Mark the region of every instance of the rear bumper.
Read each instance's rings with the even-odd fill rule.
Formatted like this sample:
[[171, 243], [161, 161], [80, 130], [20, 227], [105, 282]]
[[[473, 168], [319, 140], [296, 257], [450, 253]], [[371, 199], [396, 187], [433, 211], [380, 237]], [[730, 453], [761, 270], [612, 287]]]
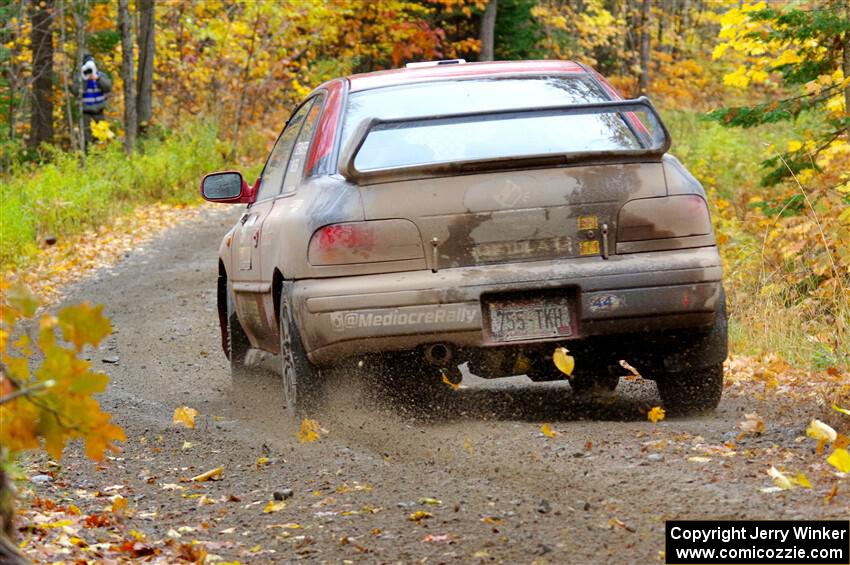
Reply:
[[524, 342], [507, 344], [489, 342], [482, 317], [481, 297], [493, 293], [539, 291], [563, 288], [576, 297], [577, 338], [621, 333], [648, 332], [710, 326], [720, 306], [722, 270], [717, 247], [703, 248], [611, 256], [607, 261], [597, 257], [446, 269], [438, 272], [420, 271], [326, 279], [307, 279], [294, 282], [289, 290], [302, 339], [312, 361], [319, 364], [327, 364], [351, 355], [411, 349], [427, 343], [442, 342], [462, 347], [486, 347], [528, 344]]

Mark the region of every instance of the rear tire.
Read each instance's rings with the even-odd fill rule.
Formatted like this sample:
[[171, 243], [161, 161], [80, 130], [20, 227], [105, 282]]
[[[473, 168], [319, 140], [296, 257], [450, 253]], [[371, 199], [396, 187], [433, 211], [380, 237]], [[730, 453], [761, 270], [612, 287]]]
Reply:
[[293, 320], [286, 296], [280, 299], [279, 320], [281, 374], [285, 407], [290, 417], [294, 420], [304, 417], [317, 408], [324, 395], [323, 385], [324, 381], [321, 370], [309, 361], [298, 330]]
[[684, 415], [712, 411], [717, 407], [722, 396], [723, 382], [723, 364], [719, 363], [690, 371], [674, 372], [668, 372], [661, 378], [657, 380], [657, 386], [664, 405], [671, 414], [678, 415]]

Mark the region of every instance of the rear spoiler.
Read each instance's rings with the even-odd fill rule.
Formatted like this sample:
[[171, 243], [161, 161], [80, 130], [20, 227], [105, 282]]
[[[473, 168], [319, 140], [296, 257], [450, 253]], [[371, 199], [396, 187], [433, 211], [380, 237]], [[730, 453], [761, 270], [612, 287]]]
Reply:
[[[660, 159], [670, 148], [671, 140], [669, 132], [649, 99], [643, 96], [636, 99], [611, 101], [540, 108], [530, 108], [448, 114], [417, 118], [385, 119], [374, 118], [364, 121], [353, 133], [349, 142], [340, 155], [339, 170], [346, 179], [357, 184], [374, 184], [414, 178], [444, 176], [500, 170], [585, 163], [628, 162], [637, 162]], [[513, 118], [520, 117], [541, 117], [580, 114], [613, 113], [622, 113], [632, 132], [648, 147], [639, 149], [624, 149], [554, 153], [419, 164], [361, 171], [355, 167], [356, 157], [371, 132], [380, 130], [451, 123], [460, 120], [471, 122], [491, 120], [495, 117]], [[638, 119], [634, 112], [645, 112], [655, 124], [651, 131]]]

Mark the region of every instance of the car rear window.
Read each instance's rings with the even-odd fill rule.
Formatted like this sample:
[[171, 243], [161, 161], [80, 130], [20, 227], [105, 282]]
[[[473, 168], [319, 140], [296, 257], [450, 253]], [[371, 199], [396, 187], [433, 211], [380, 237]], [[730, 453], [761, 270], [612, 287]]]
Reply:
[[[505, 110], [537, 109], [600, 102], [608, 98], [597, 85], [581, 75], [475, 79], [435, 82], [382, 88], [355, 93], [350, 96], [343, 131], [343, 144], [347, 143], [360, 124], [372, 118], [404, 121], [398, 124], [385, 124], [371, 131], [358, 152], [355, 164], [357, 170], [366, 171], [425, 164], [507, 158], [543, 154], [642, 149], [644, 142], [634, 120], [630, 123], [622, 113], [606, 112], [536, 115], [513, 114]], [[494, 113], [486, 116], [439, 120], [429, 120], [435, 116], [469, 113]]]

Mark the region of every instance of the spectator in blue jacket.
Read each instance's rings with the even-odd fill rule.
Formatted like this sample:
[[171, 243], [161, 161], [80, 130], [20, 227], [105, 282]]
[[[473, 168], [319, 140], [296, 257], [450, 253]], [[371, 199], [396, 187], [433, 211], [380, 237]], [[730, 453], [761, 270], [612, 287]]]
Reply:
[[71, 89], [76, 96], [82, 94], [85, 147], [86, 151], [92, 140], [91, 122], [104, 120], [104, 112], [107, 96], [112, 90], [112, 82], [108, 76], [98, 71], [93, 55], [87, 54], [83, 57], [83, 62], [79, 75], [74, 77]]

